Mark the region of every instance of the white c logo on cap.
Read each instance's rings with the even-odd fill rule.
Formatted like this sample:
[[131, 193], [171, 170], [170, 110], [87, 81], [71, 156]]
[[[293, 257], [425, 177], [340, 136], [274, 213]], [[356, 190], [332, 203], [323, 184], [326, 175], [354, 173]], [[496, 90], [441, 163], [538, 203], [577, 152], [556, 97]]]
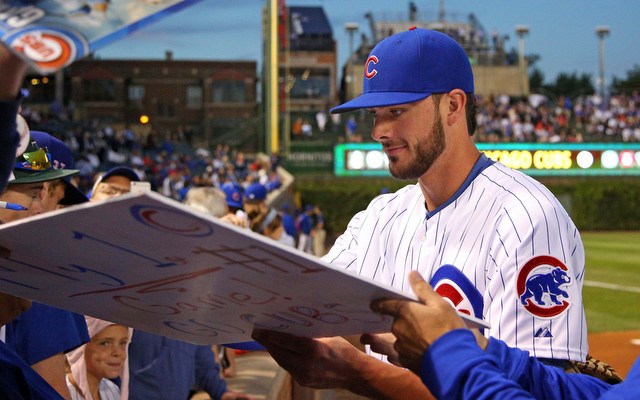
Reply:
[[370, 79], [374, 77], [377, 73], [377, 71], [375, 68], [370, 71], [369, 70], [369, 66], [370, 66], [372, 62], [375, 66], [379, 61], [376, 55], [370, 55], [365, 64], [365, 69], [364, 74], [366, 78]]

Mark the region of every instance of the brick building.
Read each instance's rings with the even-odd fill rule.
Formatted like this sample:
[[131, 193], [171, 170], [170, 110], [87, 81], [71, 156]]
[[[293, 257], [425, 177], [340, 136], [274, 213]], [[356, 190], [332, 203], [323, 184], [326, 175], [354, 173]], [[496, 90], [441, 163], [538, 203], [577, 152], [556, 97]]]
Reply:
[[[140, 130], [154, 129], [161, 135], [171, 135], [183, 129], [194, 145], [210, 145], [223, 141], [229, 135], [250, 137], [254, 141], [262, 125], [251, 122], [258, 117], [256, 61], [220, 61], [174, 60], [168, 51], [165, 60], [99, 60], [90, 58], [76, 62], [65, 70], [66, 79], [70, 81], [69, 100], [75, 104], [75, 118], [86, 120], [96, 119], [117, 125], [121, 123]], [[140, 118], [147, 116], [148, 124]]]

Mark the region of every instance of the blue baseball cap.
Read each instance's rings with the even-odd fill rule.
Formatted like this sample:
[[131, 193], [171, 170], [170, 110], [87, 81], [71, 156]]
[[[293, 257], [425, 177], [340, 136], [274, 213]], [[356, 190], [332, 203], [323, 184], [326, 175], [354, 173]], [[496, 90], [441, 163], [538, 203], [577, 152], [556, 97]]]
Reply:
[[220, 188], [225, 192], [226, 198], [226, 202], [229, 207], [239, 208], [243, 208], [243, 203], [242, 203], [244, 188], [240, 184], [231, 182], [225, 182]]
[[393, 35], [383, 40], [373, 48], [365, 64], [363, 83], [363, 94], [343, 104], [331, 109], [330, 113], [340, 113], [363, 108], [382, 107], [412, 103], [426, 98], [435, 93], [446, 93], [454, 89], [460, 89], [467, 93], [474, 93], [473, 73], [469, 59], [463, 48], [453, 39], [447, 35], [437, 31], [412, 27], [407, 31]]
[[244, 196], [246, 201], [261, 201], [266, 199], [267, 195], [267, 190], [265, 186], [261, 184], [257, 183], [252, 183], [246, 188]]
[[138, 182], [141, 180], [139, 175], [132, 168], [124, 166], [117, 166], [107, 171], [99, 178], [100, 182], [105, 181], [109, 178], [113, 176], [122, 176], [128, 179], [133, 182]]

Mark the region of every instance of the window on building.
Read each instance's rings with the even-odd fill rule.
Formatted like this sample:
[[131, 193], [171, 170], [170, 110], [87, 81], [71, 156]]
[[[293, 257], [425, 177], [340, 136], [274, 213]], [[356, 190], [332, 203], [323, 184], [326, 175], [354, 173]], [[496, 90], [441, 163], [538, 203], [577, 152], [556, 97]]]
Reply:
[[292, 69], [290, 72], [291, 75], [289, 80], [290, 98], [293, 99], [329, 99], [330, 95], [330, 84], [331, 78], [330, 71], [326, 69], [298, 68], [300, 69]]
[[82, 85], [83, 89], [83, 96], [85, 101], [115, 101], [115, 83], [111, 80], [99, 79], [101, 80], [85, 80]]
[[145, 93], [145, 87], [142, 85], [131, 85], [128, 89], [128, 97], [130, 101], [140, 101], [144, 99]]
[[214, 136], [217, 137], [232, 133], [238, 130], [246, 124], [246, 120], [238, 117], [228, 117], [226, 118], [220, 117], [212, 119], [211, 124], [212, 131]]
[[200, 86], [188, 86], [186, 94], [187, 99], [186, 100], [186, 104], [187, 108], [192, 109], [199, 109], [202, 107], [203, 93], [203, 88]]
[[212, 101], [215, 103], [242, 103], [246, 101], [244, 80], [234, 80], [232, 81], [215, 81], [212, 85]]
[[159, 103], [158, 102], [157, 107], [158, 116], [163, 117], [175, 117], [176, 114], [174, 105], [170, 103]]

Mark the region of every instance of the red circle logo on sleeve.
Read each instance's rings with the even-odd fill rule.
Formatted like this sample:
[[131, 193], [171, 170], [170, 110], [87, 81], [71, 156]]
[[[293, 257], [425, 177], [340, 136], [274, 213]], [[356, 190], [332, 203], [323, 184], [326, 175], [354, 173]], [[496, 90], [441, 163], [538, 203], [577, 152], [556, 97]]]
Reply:
[[552, 318], [561, 314], [569, 307], [571, 300], [569, 293], [564, 289], [571, 284], [571, 278], [567, 272], [568, 269], [563, 262], [552, 256], [547, 255], [543, 256], [536, 256], [527, 261], [518, 273], [517, 278], [516, 288], [520, 304], [530, 313], [536, 317], [545, 318]]

